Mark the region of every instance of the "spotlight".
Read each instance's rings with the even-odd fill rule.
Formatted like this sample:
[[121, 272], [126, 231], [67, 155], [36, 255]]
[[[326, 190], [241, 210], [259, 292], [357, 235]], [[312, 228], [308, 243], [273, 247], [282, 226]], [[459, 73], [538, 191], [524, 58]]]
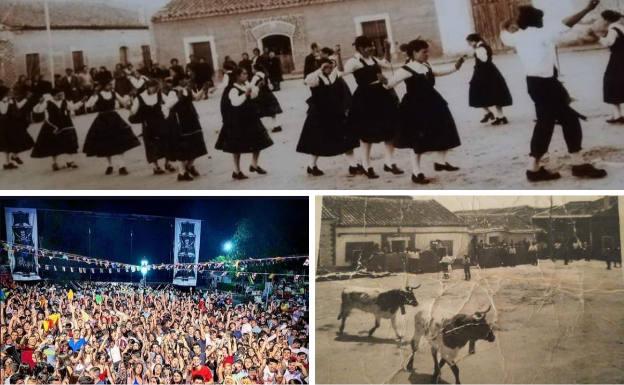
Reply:
[[224, 252], [228, 253], [232, 250], [234, 246], [232, 242], [231, 241], [227, 241], [223, 244], [222, 248]]
[[141, 261], [141, 268], [140, 270], [144, 278], [148, 271], [148, 261], [144, 259], [144, 260]]

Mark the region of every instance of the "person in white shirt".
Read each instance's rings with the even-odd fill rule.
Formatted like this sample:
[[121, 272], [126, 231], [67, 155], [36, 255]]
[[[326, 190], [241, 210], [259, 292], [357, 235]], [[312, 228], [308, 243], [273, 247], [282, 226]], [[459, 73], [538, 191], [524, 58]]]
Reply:
[[115, 110], [118, 102], [122, 106], [125, 100], [114, 91], [112, 81], [103, 85], [101, 90], [93, 94], [86, 102], [86, 107], [97, 112], [97, 116], [91, 125], [87, 134], [83, 148], [83, 152], [88, 156], [103, 157], [107, 159], [108, 165], [104, 175], [113, 175], [113, 157], [119, 165], [119, 175], [128, 175], [124, 160], [124, 153], [133, 148], [140, 146], [140, 142], [133, 132], [131, 127]]
[[601, 14], [602, 19], [608, 25], [607, 30], [603, 33], [599, 40], [602, 45], [609, 48], [611, 52], [609, 63], [605, 72], [603, 85], [604, 101], [612, 106], [613, 111], [612, 117], [606, 122], [610, 124], [624, 124], [624, 26], [621, 22], [623, 15], [617, 11], [607, 10]]
[[[349, 128], [358, 135], [362, 145], [363, 153], [363, 169], [358, 168], [351, 174], [364, 173], [370, 180], [379, 178], [371, 164], [371, 150], [374, 143], [385, 142], [384, 171], [400, 176], [404, 173], [393, 161], [394, 149], [394, 141], [398, 124], [398, 98], [393, 90], [388, 90], [384, 86], [388, 79], [383, 75], [382, 70], [393, 67], [387, 58], [380, 61], [373, 56], [375, 49], [372, 41], [367, 36], [358, 36], [354, 44], [357, 51], [354, 57], [348, 60], [345, 65], [344, 74], [353, 74], [358, 86], [354, 93], [348, 119]], [[386, 48], [386, 57], [390, 54]]]
[[252, 159], [250, 171], [260, 174], [267, 174], [265, 170], [260, 167], [258, 162], [261, 151], [273, 145], [273, 143], [261, 121], [255, 102], [259, 91], [257, 87], [248, 82], [249, 75], [244, 68], [237, 68], [232, 71], [230, 84], [225, 88], [221, 100], [221, 109], [223, 124], [216, 143], [215, 148], [233, 155], [234, 169], [232, 176], [233, 180], [243, 180], [249, 178], [241, 171], [240, 164], [241, 153], [252, 153]]
[[599, 4], [599, 0], [591, 0], [583, 10], [564, 19], [561, 24], [544, 25], [544, 12], [531, 6], [520, 6], [517, 21], [508, 20], [502, 23], [501, 41], [506, 45], [515, 48], [523, 64], [527, 76], [528, 92], [535, 104], [537, 115], [537, 120], [531, 142], [531, 164], [526, 173], [528, 180], [532, 182], [550, 181], [561, 178], [560, 173], [547, 170], [541, 163], [542, 158], [548, 151], [556, 123], [561, 124], [569, 152], [572, 156], [572, 174], [580, 178], [605, 178], [608, 172], [598, 169], [591, 164], [584, 162], [582, 155], [582, 129], [579, 118], [585, 118], [570, 106], [571, 99], [566, 89], [558, 79], [558, 71], [556, 57], [556, 45], [561, 34], [578, 23]]
[[59, 164], [58, 159], [61, 155], [65, 155], [69, 158], [65, 166], [71, 170], [79, 167], [74, 161], [74, 156], [78, 151], [78, 140], [75, 128], [71, 117], [71, 113], [79, 109], [84, 105], [84, 101], [73, 102], [65, 99], [65, 93], [61, 90], [57, 88], [52, 90], [51, 94], [47, 94], [42, 97], [39, 104], [33, 107], [33, 112], [40, 114], [45, 112], [45, 120], [40, 130], [30, 157], [37, 158], [41, 158], [52, 157], [52, 167], [53, 171], [57, 171], [62, 168]]
[[435, 88], [435, 78], [439, 76], [445, 76], [459, 71], [464, 61], [461, 57], [452, 68], [444, 69], [433, 69], [428, 61], [429, 55], [429, 44], [421, 39], [415, 39], [401, 47], [409, 59], [406, 65], [399, 69], [385, 87], [392, 88], [405, 81], [407, 91], [400, 104], [399, 111], [399, 127], [395, 142], [397, 148], [408, 148], [413, 150], [412, 163], [413, 172], [412, 177], [413, 183], [424, 185], [432, 182], [426, 177], [421, 165], [421, 158], [423, 154], [434, 152], [438, 155], [439, 161], [434, 163], [434, 170], [440, 172], [445, 171], [452, 172], [459, 171], [458, 167], [452, 165], [447, 161], [446, 157], [449, 150], [459, 147], [461, 143], [456, 125], [453, 117], [446, 101]]

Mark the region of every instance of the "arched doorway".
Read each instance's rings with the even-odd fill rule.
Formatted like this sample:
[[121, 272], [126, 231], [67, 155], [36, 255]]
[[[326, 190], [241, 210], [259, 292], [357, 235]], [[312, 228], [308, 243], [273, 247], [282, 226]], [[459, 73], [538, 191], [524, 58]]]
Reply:
[[294, 72], [294, 65], [293, 56], [292, 41], [289, 36], [277, 34], [264, 36], [261, 40], [262, 49], [268, 48], [268, 49], [276, 54], [280, 59], [283, 73], [287, 74]]

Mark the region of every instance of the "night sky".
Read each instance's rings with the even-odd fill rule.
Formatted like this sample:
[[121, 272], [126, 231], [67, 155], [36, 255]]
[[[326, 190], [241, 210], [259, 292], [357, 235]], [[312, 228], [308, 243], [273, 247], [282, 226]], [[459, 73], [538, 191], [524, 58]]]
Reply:
[[[136, 264], [145, 257], [152, 263], [172, 263], [173, 225], [175, 217], [203, 220], [199, 261], [206, 261], [222, 254], [222, 244], [233, 237], [241, 221], [247, 224], [249, 238], [248, 243], [253, 249], [251, 257], [268, 257], [308, 253], [309, 226], [308, 217], [308, 198], [276, 197], [238, 197], [234, 198], [220, 197], [204, 198], [200, 197], [182, 198], [110, 198], [89, 197], [85, 198], [40, 198], [26, 199], [12, 198], [0, 199], [1, 218], [0, 239], [6, 240], [6, 230], [4, 212], [4, 207], [38, 208], [38, 220], [40, 247], [95, 257], [109, 256], [111, 260]], [[129, 232], [133, 233], [132, 245]]]

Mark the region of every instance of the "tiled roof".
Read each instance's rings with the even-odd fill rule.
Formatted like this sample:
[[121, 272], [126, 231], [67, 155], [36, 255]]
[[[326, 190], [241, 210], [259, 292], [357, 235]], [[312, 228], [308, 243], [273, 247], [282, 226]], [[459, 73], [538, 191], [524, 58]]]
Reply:
[[422, 227], [445, 226], [466, 226], [461, 219], [435, 200], [414, 200], [408, 197], [349, 197], [335, 196], [323, 198], [323, 204], [330, 214], [338, 218], [337, 226], [378, 226], [382, 227], [389, 226], [406, 226]]
[[618, 215], [618, 198], [613, 196], [609, 197], [605, 197], [594, 201], [585, 201], [571, 202], [564, 205], [556, 206], [552, 209], [552, 214], [550, 209], [542, 211], [534, 216], [534, 218], [542, 219], [551, 217], [566, 217], [570, 218], [577, 217], [587, 217], [607, 215]]
[[[65, 1], [49, 1], [49, 8], [51, 25], [53, 29], [71, 28], [90, 29], [139, 29], [148, 27], [139, 21], [139, 15], [130, 11], [95, 2], [87, 2], [76, 0], [69, 0]], [[15, 29], [45, 29], [45, 21], [44, 2], [40, 0], [0, 0], [0, 24]]]
[[196, 18], [226, 15], [253, 12], [276, 9], [302, 6], [335, 2], [347, 0], [171, 0], [168, 4], [155, 14], [152, 19], [155, 22], [160, 22]]
[[455, 214], [465, 220], [470, 229], [502, 229], [508, 231], [512, 231], [533, 230], [532, 217], [541, 210], [527, 206], [514, 207], [479, 210], [471, 210], [455, 212]]

